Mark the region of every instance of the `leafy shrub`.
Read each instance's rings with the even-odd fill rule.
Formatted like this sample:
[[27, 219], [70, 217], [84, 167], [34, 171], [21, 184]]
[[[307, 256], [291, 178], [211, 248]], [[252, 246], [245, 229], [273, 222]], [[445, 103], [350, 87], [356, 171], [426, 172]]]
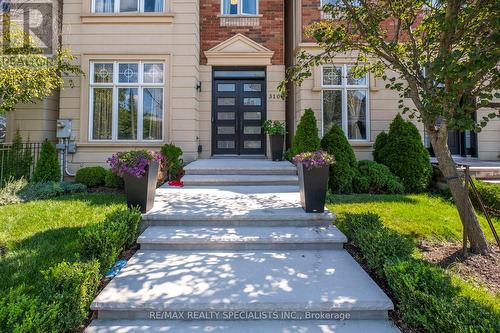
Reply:
[[364, 160], [358, 162], [358, 173], [353, 181], [355, 192], [360, 193], [385, 194], [404, 193], [404, 187], [396, 176], [391, 173], [388, 167], [373, 161]]
[[110, 188], [120, 188], [120, 189], [124, 188], [124, 182], [123, 178], [119, 176], [110, 170], [107, 170], [106, 172], [105, 181], [105, 185]]
[[393, 231], [383, 226], [378, 215], [368, 213], [366, 214], [346, 214], [339, 222], [339, 228], [345, 233], [347, 237], [359, 247], [362, 253], [363, 257], [371, 268], [380, 276], [384, 277], [384, 266], [388, 263], [409, 259], [413, 251], [414, 246], [412, 242]]
[[409, 260], [386, 266], [385, 272], [389, 286], [399, 303], [399, 308], [405, 322], [418, 329], [429, 332], [500, 332], [500, 313], [496, 311], [486, 304], [482, 304], [466, 296], [460, 295], [460, 289], [452, 284], [451, 278], [443, 269], [418, 260]]
[[87, 167], [79, 169], [76, 174], [75, 181], [78, 183], [84, 184], [88, 187], [95, 187], [100, 186], [105, 184], [106, 169], [100, 166], [95, 166], [93, 167]]
[[292, 146], [286, 154], [288, 159], [290, 159], [294, 156], [302, 152], [312, 152], [318, 150], [320, 147], [320, 140], [318, 135], [318, 131], [316, 118], [312, 109], [306, 109], [299, 122], [294, 136], [292, 140]]
[[328, 132], [324, 136], [321, 141], [321, 147], [334, 157], [336, 162], [330, 166], [329, 188], [334, 193], [344, 193], [349, 194], [353, 192], [353, 180], [357, 172], [357, 168], [356, 159], [352, 148], [342, 130], [338, 125], [333, 125]]
[[[496, 217], [500, 217], [500, 185], [496, 184], [489, 183], [477, 180], [474, 181], [475, 186], [479, 193], [481, 199], [485, 207], [491, 215]], [[476, 209], [481, 209], [479, 202], [477, 198], [472, 190], [470, 190], [469, 193], [473, 204]]]
[[[0, 186], [1, 187], [12, 178], [15, 179], [22, 179], [20, 178], [30, 179], [30, 172], [33, 161], [32, 153], [30, 149], [25, 149], [19, 130], [16, 131], [16, 132], [10, 149], [6, 149], [3, 157], [0, 161], [0, 167], [3, 171], [3, 180]], [[0, 144], [0, 148], [4, 145]]]
[[388, 136], [386, 132], [381, 132], [381, 133], [377, 135], [376, 139], [373, 146], [373, 151], [372, 153], [375, 161], [379, 161], [381, 160], [381, 156], [380, 156], [382, 148], [387, 144], [387, 140]]
[[81, 255], [88, 260], [97, 259], [100, 264], [100, 271], [103, 273], [110, 268], [122, 250], [132, 245], [137, 237], [139, 230], [141, 215], [137, 209], [132, 210], [127, 209], [116, 212], [110, 215], [101, 223], [92, 225], [80, 232], [79, 235], [80, 243], [82, 244]]
[[59, 181], [61, 176], [59, 164], [57, 154], [55, 147], [52, 143], [47, 140], [45, 140], [42, 145], [39, 159], [36, 165], [35, 171], [33, 177], [33, 181], [36, 182]]
[[388, 166], [392, 173], [399, 177], [407, 192], [421, 192], [427, 189], [432, 176], [432, 169], [429, 158], [428, 152], [423, 145], [420, 134], [414, 124], [405, 120], [398, 114], [390, 125], [390, 129], [386, 139], [384, 133], [378, 141], [374, 155], [375, 161]]
[[163, 155], [164, 159], [162, 164], [162, 168], [166, 174], [165, 176], [167, 180], [180, 180], [183, 175], [183, 160], [181, 159], [182, 153], [183, 155], [182, 149], [173, 144], [165, 144], [161, 149], [161, 154]]
[[266, 120], [263, 124], [263, 129], [265, 133], [271, 136], [274, 135], [284, 136], [286, 133], [285, 123], [280, 121], [274, 120], [276, 121]]
[[21, 190], [29, 183], [23, 178], [15, 180], [17, 179], [11, 177], [6, 183], [4, 187], [0, 189], [0, 206], [22, 202], [22, 199], [16, 194]]

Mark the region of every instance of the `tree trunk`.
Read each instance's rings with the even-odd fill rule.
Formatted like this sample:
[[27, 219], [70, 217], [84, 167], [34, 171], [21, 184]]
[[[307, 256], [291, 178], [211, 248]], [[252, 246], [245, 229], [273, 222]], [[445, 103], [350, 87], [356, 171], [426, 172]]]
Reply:
[[448, 131], [447, 127], [444, 123], [437, 132], [432, 126], [427, 126], [433, 149], [438, 161], [440, 170], [446, 179], [461, 219], [462, 224], [467, 233], [468, 238], [471, 245], [471, 252], [481, 254], [487, 254], [489, 250], [487, 241], [479, 223], [473, 206], [469, 197], [465, 182], [460, 177], [450, 151], [447, 144], [448, 136]]

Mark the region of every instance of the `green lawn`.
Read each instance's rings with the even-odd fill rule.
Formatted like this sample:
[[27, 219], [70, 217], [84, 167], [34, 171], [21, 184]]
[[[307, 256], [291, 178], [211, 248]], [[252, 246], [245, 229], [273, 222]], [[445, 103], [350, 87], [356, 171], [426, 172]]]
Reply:
[[7, 246], [7, 255], [0, 260], [0, 291], [24, 283], [30, 287], [36, 287], [36, 282], [40, 280], [40, 271], [66, 260], [70, 261], [77, 258], [78, 232], [87, 225], [93, 224], [103, 220], [107, 214], [125, 207], [125, 201], [123, 195], [113, 194], [96, 194], [80, 194], [39, 201], [4, 206], [0, 207], [1, 224], [0, 229], [0, 242]]
[[[334, 195], [332, 204], [327, 205], [330, 210], [338, 215], [346, 213], [359, 213], [370, 212], [378, 214], [385, 225], [401, 234], [408, 236], [415, 240], [442, 241], [458, 241], [462, 239], [462, 228], [458, 213], [454, 205], [441, 197], [427, 194], [405, 195], [380, 195], [359, 194], [355, 195]], [[493, 242], [494, 239], [486, 220], [483, 216], [479, 216], [481, 224], [488, 240]], [[500, 232], [500, 221], [495, 218], [494, 225]]]

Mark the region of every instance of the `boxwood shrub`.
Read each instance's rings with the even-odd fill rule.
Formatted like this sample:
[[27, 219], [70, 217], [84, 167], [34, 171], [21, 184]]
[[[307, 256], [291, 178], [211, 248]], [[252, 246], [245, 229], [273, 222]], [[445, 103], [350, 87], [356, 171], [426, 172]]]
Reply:
[[404, 187], [399, 178], [393, 175], [387, 166], [373, 161], [364, 160], [358, 162], [357, 175], [353, 180], [353, 184], [355, 192], [360, 193], [385, 194], [399, 194], [404, 192]]
[[124, 188], [124, 182], [123, 178], [119, 176], [112, 171], [107, 169], [105, 179], [105, 185], [110, 188], [116, 188], [120, 189]]
[[84, 184], [88, 187], [95, 187], [104, 185], [107, 171], [104, 167], [98, 166], [94, 166], [92, 167], [87, 167], [79, 169], [76, 174], [75, 181], [78, 183]]
[[[474, 183], [479, 193], [482, 202], [490, 214], [496, 217], [500, 217], [500, 184], [493, 184], [478, 180], [474, 180]], [[479, 202], [473, 191], [469, 191], [472, 202], [477, 210], [481, 209]]]

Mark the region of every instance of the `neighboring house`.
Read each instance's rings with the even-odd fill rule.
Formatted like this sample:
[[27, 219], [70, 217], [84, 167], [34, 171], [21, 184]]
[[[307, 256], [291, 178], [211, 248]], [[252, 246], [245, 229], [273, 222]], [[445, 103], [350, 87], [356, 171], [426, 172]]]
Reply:
[[[293, 65], [295, 53], [303, 49], [313, 52], [321, 52], [315, 44], [305, 37], [303, 27], [322, 17], [320, 0], [64, 0], [62, 32], [62, 45], [71, 49], [86, 75], [72, 79], [75, 87], [68, 85], [60, 94], [27, 108], [21, 107], [8, 117], [9, 139], [17, 128], [29, 140], [54, 139], [56, 118], [72, 120], [72, 140], [76, 141], [77, 151], [69, 159], [71, 170], [87, 165], [105, 164], [106, 159], [114, 152], [139, 148], [158, 149], [165, 143], [172, 142], [183, 148], [185, 161], [217, 155], [268, 155], [268, 142], [260, 127], [265, 119], [286, 120], [290, 138], [304, 109], [310, 107], [316, 112], [321, 135], [333, 123], [341, 124], [359, 159], [371, 159], [372, 146], [377, 134], [388, 129], [390, 122], [398, 111], [396, 93], [386, 89], [383, 81], [370, 75], [360, 79], [349, 78], [349, 69], [354, 60], [352, 56], [337, 57], [331, 64], [316, 69], [311, 77], [300, 87], [292, 87], [286, 103], [278, 97], [277, 87], [285, 74], [285, 65]], [[483, 159], [496, 159], [500, 149], [500, 121], [494, 120], [479, 135], [459, 134], [450, 136], [456, 154], [468, 152]]]

